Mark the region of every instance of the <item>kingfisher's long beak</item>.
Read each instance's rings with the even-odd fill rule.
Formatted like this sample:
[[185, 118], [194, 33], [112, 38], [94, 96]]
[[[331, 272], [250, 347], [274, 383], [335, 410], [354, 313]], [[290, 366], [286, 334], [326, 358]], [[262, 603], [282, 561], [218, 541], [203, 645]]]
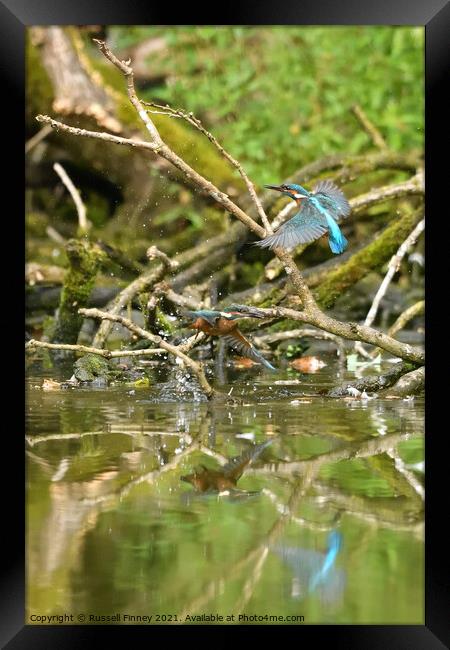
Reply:
[[277, 191], [282, 192], [284, 191], [281, 186], [269, 185], [264, 185], [265, 188], [270, 189]]

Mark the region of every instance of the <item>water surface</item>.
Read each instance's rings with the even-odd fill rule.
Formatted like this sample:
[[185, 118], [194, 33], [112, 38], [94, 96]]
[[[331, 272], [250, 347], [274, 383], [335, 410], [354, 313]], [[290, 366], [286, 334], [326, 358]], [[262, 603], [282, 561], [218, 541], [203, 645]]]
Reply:
[[[202, 402], [161, 402], [161, 387], [113, 386], [102, 389], [41, 390], [43, 377], [57, 378], [56, 371], [34, 364], [29, 371], [27, 390], [27, 620], [35, 623], [35, 616], [69, 613], [82, 622], [120, 615], [119, 623], [133, 622], [133, 617], [153, 616], [151, 623], [188, 622], [187, 616], [223, 616], [223, 622], [294, 623], [423, 623], [423, 400], [358, 400], [317, 398], [318, 391], [354, 377], [326, 353], [327, 366], [314, 374], [280, 373], [276, 380], [301, 379], [297, 384], [274, 385], [274, 376], [256, 369], [226, 372], [220, 389], [240, 397], [244, 404], [212, 406]], [[229, 459], [268, 439], [274, 440], [246, 470], [231, 493], [200, 494], [179, 478], [201, 466], [217, 470]]]

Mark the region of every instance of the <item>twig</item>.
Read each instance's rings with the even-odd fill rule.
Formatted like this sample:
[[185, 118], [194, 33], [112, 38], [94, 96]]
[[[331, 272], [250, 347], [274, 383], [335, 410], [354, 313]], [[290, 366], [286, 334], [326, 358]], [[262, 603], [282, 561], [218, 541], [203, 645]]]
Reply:
[[138, 98], [135, 91], [134, 84], [133, 71], [130, 65], [131, 61], [122, 61], [116, 57], [112, 51], [107, 46], [105, 42], [99, 39], [93, 39], [93, 42], [96, 43], [99, 49], [105, 57], [109, 59], [124, 75], [127, 81], [127, 91], [130, 101], [148, 130], [152, 140], [157, 146], [162, 145], [163, 143], [158, 131], [151, 120], [149, 119]]
[[69, 192], [74, 202], [78, 216], [79, 226], [82, 233], [86, 233], [91, 225], [86, 216], [86, 207], [82, 200], [79, 192], [64, 169], [59, 163], [55, 163], [53, 166], [54, 171], [56, 172]]
[[369, 119], [361, 107], [357, 104], [352, 106], [352, 111], [361, 124], [364, 129], [369, 136], [375, 146], [381, 150], [385, 150], [388, 148], [386, 143], [384, 139], [379, 131], [375, 126]]
[[105, 132], [91, 131], [84, 129], [73, 127], [53, 119], [46, 115], [37, 115], [36, 119], [38, 122], [50, 125], [53, 129], [73, 135], [97, 139], [117, 144], [139, 148], [147, 149], [153, 152], [157, 150], [157, 145], [153, 143], [135, 139], [128, 139]]
[[[370, 326], [374, 321], [381, 301], [384, 296], [391, 281], [397, 271], [404, 256], [416, 242], [418, 238], [425, 228], [425, 219], [422, 219], [416, 226], [410, 234], [401, 245], [394, 256], [391, 259], [388, 266], [388, 270], [373, 300], [372, 304], [364, 322], [364, 326]], [[357, 343], [354, 348], [359, 352], [362, 350], [365, 351], [361, 343]]]
[[51, 126], [47, 124], [43, 127], [33, 136], [26, 142], [25, 147], [25, 153], [28, 153], [52, 131]]
[[[129, 304], [138, 293], [143, 292], [163, 277], [165, 272], [164, 266], [161, 264], [155, 269], [148, 271], [137, 278], [121, 291], [108, 306], [108, 312], [111, 314], [118, 314]], [[101, 347], [105, 343], [112, 326], [112, 321], [104, 320], [101, 324], [97, 331], [92, 342], [94, 347]]]
[[133, 71], [130, 65], [130, 61], [125, 62], [119, 60], [107, 46], [105, 42], [94, 39], [100, 50], [126, 77], [128, 95], [130, 100], [147, 129], [150, 135], [155, 152], [170, 162], [184, 173], [187, 177], [201, 188], [226, 209], [233, 214], [250, 228], [254, 232], [261, 237], [265, 237], [265, 230], [240, 208], [229, 199], [228, 195], [222, 192], [214, 185], [199, 174], [165, 144], [162, 139], [158, 131], [137, 97], [134, 86]]
[[[120, 313], [134, 298], [138, 294], [147, 290], [161, 280], [162, 280], [166, 273], [166, 268], [161, 262], [158, 266], [142, 274], [121, 291], [108, 306], [109, 313]], [[196, 259], [204, 259], [205, 263], [208, 259], [215, 260], [220, 260], [221, 256], [221, 251], [216, 249], [223, 247], [224, 243], [226, 239], [226, 235], [220, 235], [205, 243], [208, 245], [200, 245], [175, 256], [173, 263], [178, 263], [180, 268], [189, 264]], [[112, 323], [109, 321], [103, 321], [98, 330], [93, 340], [93, 346], [102, 347], [105, 342], [111, 329]], [[187, 274], [190, 282], [193, 271], [193, 267], [198, 267], [201, 273], [205, 273], [201, 262], [196, 262]], [[183, 273], [178, 273], [174, 279], [181, 279]]]
[[54, 344], [31, 339], [25, 344], [25, 349], [42, 348], [58, 350], [64, 350], [76, 352], [96, 354], [107, 359], [125, 357], [132, 357], [149, 356], [164, 353], [167, 351], [161, 348], [157, 348], [138, 350], [114, 350], [114, 351], [76, 344]]
[[179, 294], [172, 290], [170, 286], [167, 282], [163, 281], [153, 286], [153, 291], [154, 295], [160, 296], [164, 296], [167, 300], [183, 308], [186, 308], [191, 310], [195, 310], [202, 306], [196, 301], [185, 296]]
[[179, 262], [170, 259], [164, 252], [160, 251], [157, 247], [153, 245], [146, 250], [146, 255], [149, 260], [158, 259], [163, 263], [164, 267], [168, 270], [176, 270], [179, 266]]
[[197, 378], [202, 389], [208, 399], [214, 396], [215, 392], [207, 380], [201, 365], [194, 361], [177, 347], [172, 345], [164, 340], [160, 337], [150, 333], [140, 327], [128, 319], [117, 314], [113, 314], [99, 310], [95, 308], [88, 309], [82, 308], [78, 312], [87, 318], [98, 318], [102, 320], [108, 320], [119, 323], [141, 338], [148, 340], [179, 358], [194, 374]]
[[[152, 102], [146, 102], [141, 100], [141, 104], [153, 106], [164, 110], [158, 114], [164, 114], [171, 117], [181, 117], [196, 128], [207, 137], [210, 141], [219, 151], [238, 171], [245, 183], [252, 199], [255, 204], [257, 210], [267, 234], [272, 234], [273, 230], [253, 184], [245, 172], [241, 164], [227, 152], [213, 135], [205, 129], [200, 120], [191, 112], [187, 113], [180, 109], [174, 109], [167, 104], [163, 106]], [[149, 111], [155, 114], [156, 111]]]
[[417, 302], [401, 313], [400, 315], [388, 330], [387, 334], [392, 337], [405, 327], [408, 322], [417, 316], [423, 314], [425, 309], [425, 302], [426, 301], [422, 300]]
[[424, 195], [424, 177], [422, 172], [419, 172], [405, 182], [384, 186], [376, 189], [354, 198], [349, 201], [353, 213], [357, 213], [373, 205], [386, 201], [410, 195]]
[[[417, 302], [405, 310], [400, 315], [393, 324], [387, 331], [387, 335], [393, 337], [401, 330], [406, 326], [408, 322], [417, 316], [424, 313], [425, 306], [425, 302], [426, 301], [422, 300]], [[374, 358], [378, 353], [378, 349], [376, 348], [368, 354], [364, 349], [364, 355], [367, 358]]]
[[64, 245], [68, 242], [67, 241], [56, 229], [51, 226], [47, 226], [46, 231], [46, 233], [50, 239], [51, 239], [56, 243], [60, 245]]

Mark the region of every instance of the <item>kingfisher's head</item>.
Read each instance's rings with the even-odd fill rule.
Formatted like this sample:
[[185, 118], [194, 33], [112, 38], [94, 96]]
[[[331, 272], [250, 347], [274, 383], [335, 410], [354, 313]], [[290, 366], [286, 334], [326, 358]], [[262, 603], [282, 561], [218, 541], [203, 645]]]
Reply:
[[271, 185], [265, 185], [266, 188], [274, 190], [285, 194], [298, 203], [310, 196], [310, 193], [303, 187], [297, 184], [283, 184], [279, 186]]

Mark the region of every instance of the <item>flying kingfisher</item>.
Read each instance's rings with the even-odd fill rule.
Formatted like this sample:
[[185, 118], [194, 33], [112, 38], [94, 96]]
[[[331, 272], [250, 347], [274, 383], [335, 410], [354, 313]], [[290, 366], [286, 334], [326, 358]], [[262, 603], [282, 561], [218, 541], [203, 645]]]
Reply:
[[276, 370], [254, 347], [250, 341], [242, 334], [238, 328], [237, 320], [244, 318], [266, 318], [265, 313], [254, 307], [243, 305], [232, 305], [223, 309], [222, 311], [205, 309], [196, 311], [189, 311], [185, 312], [186, 316], [195, 319], [187, 326], [191, 329], [195, 329], [203, 332], [210, 336], [222, 336], [227, 343], [242, 355], [262, 364], [268, 369], [274, 371]]
[[335, 254], [341, 254], [346, 248], [348, 243], [335, 220], [349, 215], [351, 208], [343, 192], [332, 181], [327, 180], [318, 182], [310, 192], [298, 184], [265, 185], [266, 188], [272, 189], [287, 195], [296, 202], [300, 209], [298, 213], [283, 225], [273, 234], [256, 243], [260, 247], [272, 249], [278, 247], [290, 250], [294, 248], [299, 244], [309, 243], [319, 238], [328, 232], [330, 249]]

